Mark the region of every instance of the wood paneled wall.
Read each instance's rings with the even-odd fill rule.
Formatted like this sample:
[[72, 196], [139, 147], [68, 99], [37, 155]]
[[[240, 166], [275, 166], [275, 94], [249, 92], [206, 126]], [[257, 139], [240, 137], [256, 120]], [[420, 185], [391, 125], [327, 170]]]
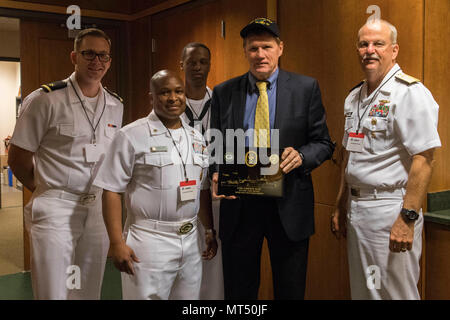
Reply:
[[[339, 154], [343, 131], [343, 102], [350, 89], [364, 78], [358, 62], [355, 45], [359, 29], [371, 15], [365, 12], [370, 5], [378, 5], [381, 10], [381, 17], [393, 23], [398, 29], [400, 49], [398, 62], [405, 72], [424, 81], [441, 106], [439, 130], [443, 141], [448, 141], [448, 113], [444, 105], [450, 98], [446, 89], [448, 76], [443, 66], [449, 66], [448, 44], [449, 28], [445, 28], [444, 19], [449, 10], [450, 1], [443, 0], [277, 0], [278, 19], [285, 48], [281, 61], [281, 68], [318, 78], [321, 89], [331, 136], [337, 143], [337, 151], [334, 156], [335, 161], [328, 161], [313, 173], [316, 204], [316, 234], [311, 238], [306, 298], [321, 299], [345, 299], [350, 297], [346, 245], [345, 240], [336, 240], [329, 231], [329, 217], [333, 210], [339, 181]], [[179, 53], [184, 44], [190, 41], [205, 41], [213, 51], [212, 69], [208, 83], [209, 87], [248, 71], [248, 65], [242, 53], [242, 43], [238, 32], [251, 18], [267, 15], [267, 1], [251, 1], [219, 0], [211, 2], [205, 1], [197, 8], [173, 10], [152, 16], [152, 34], [158, 37], [157, 42], [158, 50], [164, 48], [164, 56], [160, 53], [153, 54], [153, 72], [163, 67], [178, 68]], [[437, 160], [431, 190], [443, 190], [449, 188], [448, 152], [445, 146], [436, 153]], [[270, 264], [264, 251], [260, 298], [272, 298]], [[189, 28], [182, 30], [170, 25], [175, 18], [183, 25], [190, 20]], [[225, 40], [219, 36], [219, 20], [224, 20], [226, 24]], [[166, 32], [158, 34], [159, 30]]]
[[442, 147], [436, 151], [435, 156], [436, 161], [433, 176], [430, 187], [431, 192], [441, 191], [450, 189], [450, 150], [448, 144], [450, 140], [450, 92], [449, 88], [450, 80], [450, 44], [448, 40], [450, 37], [450, 28], [448, 24], [448, 15], [450, 12], [450, 0], [425, 0], [425, 35], [424, 62], [424, 82], [427, 87], [432, 93], [440, 107], [439, 112], [439, 122], [438, 126]]
[[[400, 49], [398, 61], [405, 72], [424, 81], [440, 105], [439, 132], [444, 146], [435, 153], [436, 163], [430, 190], [435, 191], [450, 189], [449, 151], [447, 146], [450, 136], [448, 123], [450, 110], [447, 105], [450, 98], [448, 87], [450, 73], [446, 71], [450, 66], [449, 46], [450, 31], [446, 21], [450, 7], [450, 1], [446, 0], [277, 0], [258, 0], [245, 1], [237, 0], [196, 0], [175, 8], [133, 21], [124, 23], [126, 40], [119, 45], [126, 47], [123, 63], [127, 65], [124, 72], [111, 70], [110, 86], [114, 90], [118, 76], [126, 81], [124, 96], [126, 105], [123, 123], [128, 123], [148, 114], [150, 107], [148, 96], [150, 76], [164, 67], [181, 73], [179, 63], [181, 50], [186, 43], [193, 41], [205, 42], [212, 51], [212, 66], [208, 83], [211, 88], [223, 81], [244, 73], [248, 70], [248, 64], [244, 57], [239, 30], [253, 18], [267, 15], [267, 10], [274, 11], [273, 3], [277, 2], [278, 21], [285, 47], [281, 62], [281, 68], [318, 78], [321, 89], [331, 135], [340, 150], [343, 131], [343, 102], [349, 90], [364, 77], [357, 60], [355, 44], [358, 30], [370, 15], [365, 12], [369, 5], [378, 5], [381, 10], [381, 17], [393, 23], [398, 28]], [[316, 299], [349, 299], [348, 269], [345, 240], [337, 241], [329, 232], [329, 217], [332, 212], [338, 185], [339, 157], [337, 152], [334, 157], [335, 161], [328, 161], [313, 173], [316, 204], [316, 234], [311, 238], [306, 297]], [[23, 83], [23, 92], [31, 91], [55, 71], [50, 67], [39, 74], [30, 71], [33, 65], [23, 60], [22, 70], [26, 70], [30, 84]], [[264, 249], [260, 298], [273, 298], [267, 249]], [[43, 46], [34, 48], [33, 51], [47, 57], [49, 45], [45, 42], [52, 41], [52, 46], [60, 44], [57, 39], [51, 40], [44, 31]], [[428, 228], [426, 247], [433, 245], [435, 228]], [[425, 281], [427, 295], [439, 281]], [[22, 29], [22, 43], [33, 44], [27, 40], [31, 35]], [[126, 5], [123, 11], [134, 12], [138, 7]], [[221, 34], [221, 21], [225, 21], [225, 38]], [[156, 39], [156, 52], [152, 54], [152, 38]], [[436, 270], [434, 265], [427, 266], [426, 270]], [[439, 229], [439, 236], [448, 231]], [[434, 271], [426, 276], [433, 276]]]
[[127, 39], [127, 53], [126, 57], [127, 65], [127, 99], [125, 102], [127, 112], [124, 116], [124, 124], [129, 123], [148, 114], [150, 110], [149, 103], [149, 82], [152, 70], [151, 63], [151, 44], [150, 17], [145, 17], [135, 21], [126, 23]]
[[156, 51], [152, 53], [152, 73], [165, 69], [173, 70], [179, 74], [182, 79], [184, 75], [180, 68], [181, 52], [184, 46], [191, 42], [202, 42], [210, 48], [212, 65], [207, 84], [211, 87], [218, 83], [216, 65], [220, 65], [220, 57], [221, 51], [217, 48], [223, 44], [219, 43], [220, 37], [220, 3], [216, 1], [201, 1], [193, 4], [188, 4], [181, 7], [166, 11], [152, 16], [152, 37], [155, 41]]
[[[266, 10], [266, 0], [243, 1], [233, 0], [220, 0], [216, 1], [206, 0], [200, 0], [152, 16], [152, 37], [156, 43], [156, 51], [152, 55], [153, 73], [159, 70], [167, 68], [178, 72], [183, 77], [179, 63], [182, 48], [189, 42], [203, 42], [211, 49], [211, 69], [208, 79], [208, 85], [212, 88], [217, 84], [248, 71], [248, 64], [244, 57], [242, 43], [239, 32], [249, 21], [260, 16], [265, 16]], [[221, 21], [225, 22], [225, 34], [223, 38], [221, 31]]]
[[[439, 122], [438, 127], [442, 145], [435, 153], [435, 163], [433, 175], [429, 190], [433, 192], [446, 190], [450, 189], [450, 150], [448, 144], [450, 140], [450, 101], [450, 93], [449, 89], [450, 75], [448, 71], [450, 67], [450, 45], [448, 41], [450, 37], [450, 29], [448, 25], [448, 15], [450, 11], [450, 0], [425, 0], [425, 16], [424, 83], [432, 93], [439, 106]], [[425, 299], [450, 299], [450, 289], [448, 285], [450, 278], [450, 228], [429, 222], [425, 226], [426, 241], [425, 246]]]
[[[430, 190], [436, 191], [450, 189], [450, 179], [448, 162], [449, 152], [444, 143], [450, 139], [448, 128], [449, 112], [446, 106], [450, 98], [448, 89], [449, 77], [448, 72], [442, 72], [450, 67], [449, 46], [448, 41], [442, 41], [450, 37], [450, 31], [445, 20], [450, 10], [450, 0], [335, 0], [278, 0], [278, 16], [282, 37], [285, 42], [285, 50], [280, 64], [286, 69], [312, 76], [318, 79], [322, 90], [322, 95], [328, 118], [328, 124], [332, 138], [337, 142], [337, 149], [341, 148], [341, 143], [343, 132], [343, 103], [349, 89], [362, 80], [364, 76], [357, 60], [355, 45], [358, 31], [370, 15], [365, 12], [369, 5], [378, 5], [381, 10], [381, 18], [388, 20], [397, 27], [400, 50], [398, 62], [405, 72], [422, 80], [431, 91], [440, 105], [439, 130], [444, 147], [436, 152], [436, 164]], [[316, 233], [311, 239], [308, 275], [307, 298], [349, 298], [348, 277], [345, 240], [338, 241], [331, 236], [329, 230], [329, 216], [332, 210], [338, 189], [338, 163], [327, 162], [313, 173], [316, 201]], [[419, 288], [424, 292], [420, 281]], [[335, 289], [327, 290], [330, 286]]]

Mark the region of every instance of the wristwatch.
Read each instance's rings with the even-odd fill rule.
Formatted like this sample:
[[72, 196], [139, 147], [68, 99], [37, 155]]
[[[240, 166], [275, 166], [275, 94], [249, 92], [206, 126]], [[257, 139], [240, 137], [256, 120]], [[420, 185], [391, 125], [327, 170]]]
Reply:
[[401, 209], [401, 213], [406, 222], [416, 221], [419, 217], [419, 215], [416, 210], [403, 208]]

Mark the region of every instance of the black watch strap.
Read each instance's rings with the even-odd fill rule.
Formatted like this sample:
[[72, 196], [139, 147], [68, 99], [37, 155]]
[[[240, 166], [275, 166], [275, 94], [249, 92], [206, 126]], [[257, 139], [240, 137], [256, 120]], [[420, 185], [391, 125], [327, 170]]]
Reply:
[[415, 210], [411, 209], [403, 208], [401, 209], [401, 213], [403, 217], [406, 221], [415, 221], [419, 218], [419, 214]]

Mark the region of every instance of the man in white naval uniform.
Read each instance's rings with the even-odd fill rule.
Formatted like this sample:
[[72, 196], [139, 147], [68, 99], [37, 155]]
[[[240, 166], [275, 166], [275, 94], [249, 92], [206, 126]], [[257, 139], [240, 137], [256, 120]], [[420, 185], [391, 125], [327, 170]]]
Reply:
[[[181, 70], [185, 73], [186, 109], [182, 116], [183, 120], [204, 134], [205, 139], [208, 143], [210, 138], [206, 136], [210, 128], [211, 102], [212, 91], [207, 85], [207, 80], [211, 64], [211, 54], [209, 49], [206, 45], [196, 42], [189, 43], [183, 48], [180, 62]], [[200, 294], [200, 300], [223, 300], [224, 296], [223, 273], [221, 247], [220, 239], [217, 238], [218, 244], [218, 250], [216, 256], [211, 260], [203, 260], [203, 267], [202, 284]], [[199, 242], [204, 250], [205, 237], [207, 233], [212, 234], [214, 237], [218, 231], [219, 222], [220, 200], [212, 200], [213, 222], [212, 228], [205, 230], [202, 225], [199, 225]], [[208, 186], [210, 181], [207, 181]]]
[[[111, 255], [115, 265], [122, 273], [123, 299], [198, 299], [201, 283], [202, 265], [197, 232], [197, 213], [206, 230], [212, 228], [211, 204], [208, 197], [209, 191], [205, 182], [207, 178], [208, 156], [205, 152], [206, 148], [202, 135], [179, 118], [185, 108], [184, 84], [173, 72], [163, 70], [153, 75], [150, 85], [153, 110], [148, 117], [140, 119], [124, 127], [116, 136], [106, 156], [105, 161], [94, 184], [104, 189], [103, 202], [103, 213], [111, 244]], [[217, 252], [217, 243], [213, 234], [206, 234], [206, 249], [203, 255], [205, 259], [212, 259]], [[120, 193], [125, 193], [125, 201], [127, 209], [127, 220], [122, 237], [122, 211]]]
[[103, 31], [96, 29], [87, 29], [80, 32], [74, 42], [74, 50], [70, 56], [76, 70], [68, 79], [43, 86], [25, 98], [23, 104], [23, 110], [17, 122], [11, 142], [12, 146], [9, 155], [9, 164], [17, 178], [29, 189], [33, 192], [32, 198], [24, 210], [25, 225], [31, 236], [31, 274], [34, 299], [99, 299], [109, 243], [101, 212], [101, 189], [91, 186], [102, 160], [103, 155], [122, 123], [123, 106], [121, 98], [102, 87], [101, 81], [111, 64], [110, 50], [112, 45], [109, 38]]
[[422, 247], [423, 218], [421, 208], [432, 173], [434, 149], [441, 146], [437, 129], [438, 115], [438, 106], [428, 89], [418, 80], [403, 73], [396, 61], [399, 48], [396, 28], [382, 19], [367, 22], [359, 31], [357, 45], [358, 57], [367, 79], [352, 90], [345, 101], [345, 131], [343, 141], [345, 153], [340, 191], [337, 200], [337, 208], [332, 216], [331, 229], [338, 236], [346, 232], [348, 249], [349, 269], [352, 299], [420, 299], [417, 285], [419, 278], [419, 263]]

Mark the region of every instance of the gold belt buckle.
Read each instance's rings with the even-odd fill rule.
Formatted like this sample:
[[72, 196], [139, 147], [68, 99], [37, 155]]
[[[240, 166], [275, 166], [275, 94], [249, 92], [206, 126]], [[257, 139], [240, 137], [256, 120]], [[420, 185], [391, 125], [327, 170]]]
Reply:
[[186, 222], [188, 223], [184, 223], [179, 229], [179, 233], [182, 234], [186, 234], [190, 232], [193, 228], [193, 224], [190, 222]]
[[82, 196], [81, 196], [80, 200], [82, 203], [83, 204], [88, 204], [94, 201], [96, 198], [95, 194], [86, 194]]
[[360, 191], [359, 189], [351, 188], [351, 195], [357, 197], [361, 196], [360, 195]]

